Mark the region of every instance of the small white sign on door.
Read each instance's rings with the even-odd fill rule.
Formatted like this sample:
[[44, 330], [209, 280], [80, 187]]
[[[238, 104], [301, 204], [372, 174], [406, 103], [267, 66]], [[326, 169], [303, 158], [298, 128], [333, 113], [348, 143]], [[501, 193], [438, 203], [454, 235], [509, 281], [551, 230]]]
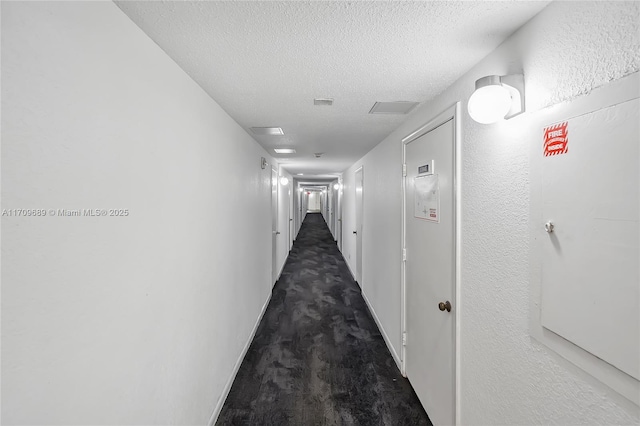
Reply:
[[439, 223], [439, 205], [440, 197], [439, 195], [438, 174], [432, 174], [419, 176], [414, 178], [414, 216], [417, 218]]

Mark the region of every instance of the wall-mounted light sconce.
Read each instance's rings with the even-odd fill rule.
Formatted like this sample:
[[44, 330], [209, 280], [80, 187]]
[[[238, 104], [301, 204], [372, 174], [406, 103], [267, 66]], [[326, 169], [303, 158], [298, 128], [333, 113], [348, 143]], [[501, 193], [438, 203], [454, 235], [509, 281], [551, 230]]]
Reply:
[[492, 75], [481, 78], [476, 81], [476, 89], [468, 101], [468, 111], [470, 115], [477, 123], [488, 124], [494, 123], [502, 119], [509, 119], [524, 112], [525, 107], [524, 100], [524, 78], [522, 74], [515, 74], [503, 76]]
[[289, 179], [287, 177], [283, 176], [281, 177], [280, 178], [280, 184], [284, 186], [288, 185], [289, 181]]
[[299, 187], [298, 190], [299, 192], [303, 192], [305, 190], [301, 187]]
[[335, 189], [333, 190], [338, 190], [340, 189], [340, 185], [341, 184], [337, 183], [335, 184], [334, 184], [333, 188]]

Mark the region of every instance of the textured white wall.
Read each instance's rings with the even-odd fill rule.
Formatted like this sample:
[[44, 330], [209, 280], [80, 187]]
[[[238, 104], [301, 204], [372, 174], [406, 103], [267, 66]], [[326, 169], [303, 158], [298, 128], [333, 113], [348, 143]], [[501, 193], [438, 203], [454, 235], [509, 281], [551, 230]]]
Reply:
[[[554, 2], [439, 96], [423, 105], [408, 117], [406, 122], [343, 175], [351, 188], [345, 188], [345, 229], [352, 229], [354, 221], [353, 172], [361, 165], [365, 166], [364, 261], [364, 291], [390, 337], [391, 343], [399, 351], [399, 338], [392, 333], [400, 327], [400, 253], [399, 233], [401, 217], [401, 139], [455, 102], [466, 102], [473, 89], [475, 80], [485, 75], [506, 73], [521, 65], [525, 72], [528, 114], [491, 126], [479, 125], [463, 114], [462, 251], [461, 330], [461, 394], [462, 424], [637, 424], [640, 420], [638, 408], [531, 338], [529, 332], [529, 269], [537, 266], [529, 264], [529, 144], [537, 140], [540, 129], [529, 127], [535, 111], [558, 102], [569, 100], [640, 69], [640, 44], [639, 40], [640, 4], [636, 2]], [[347, 237], [342, 251], [351, 266], [355, 266], [354, 243]], [[382, 217], [385, 226], [397, 229], [397, 235], [378, 226]], [[382, 270], [388, 279], [378, 279]]]
[[264, 150], [111, 2], [2, 2], [2, 208], [127, 208], [129, 217], [2, 218], [2, 424], [207, 424], [270, 292], [271, 246], [270, 203], [270, 170], [259, 167]]
[[401, 225], [402, 199], [402, 183], [401, 179], [402, 145], [391, 141], [379, 145], [366, 156], [363, 161], [357, 162], [342, 175], [345, 181], [344, 196], [344, 222], [343, 253], [351, 270], [355, 274], [356, 260], [356, 237], [352, 232], [355, 228], [355, 171], [364, 164], [363, 202], [363, 267], [361, 285], [367, 298], [373, 305], [381, 327], [391, 343], [398, 357], [400, 356], [402, 330], [400, 313], [401, 293], [401, 267], [402, 229]]

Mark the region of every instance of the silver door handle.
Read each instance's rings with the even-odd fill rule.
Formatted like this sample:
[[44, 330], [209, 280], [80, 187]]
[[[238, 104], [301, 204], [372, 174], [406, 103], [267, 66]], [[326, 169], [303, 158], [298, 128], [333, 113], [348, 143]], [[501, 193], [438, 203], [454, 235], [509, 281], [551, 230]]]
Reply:
[[279, 235], [281, 233], [278, 231], [276, 231], [276, 235]]

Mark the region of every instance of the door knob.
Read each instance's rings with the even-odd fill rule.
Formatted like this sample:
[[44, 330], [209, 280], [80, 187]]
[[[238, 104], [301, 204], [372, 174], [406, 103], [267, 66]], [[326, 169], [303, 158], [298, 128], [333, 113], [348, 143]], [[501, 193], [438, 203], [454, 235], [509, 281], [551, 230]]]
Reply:
[[281, 233], [278, 231], [277, 230], [276, 235], [279, 235]]
[[440, 302], [438, 305], [438, 307], [440, 311], [444, 311], [451, 312], [451, 303], [448, 301], [444, 302]]
[[352, 231], [354, 232], [352, 233], [357, 235], [357, 231]]

